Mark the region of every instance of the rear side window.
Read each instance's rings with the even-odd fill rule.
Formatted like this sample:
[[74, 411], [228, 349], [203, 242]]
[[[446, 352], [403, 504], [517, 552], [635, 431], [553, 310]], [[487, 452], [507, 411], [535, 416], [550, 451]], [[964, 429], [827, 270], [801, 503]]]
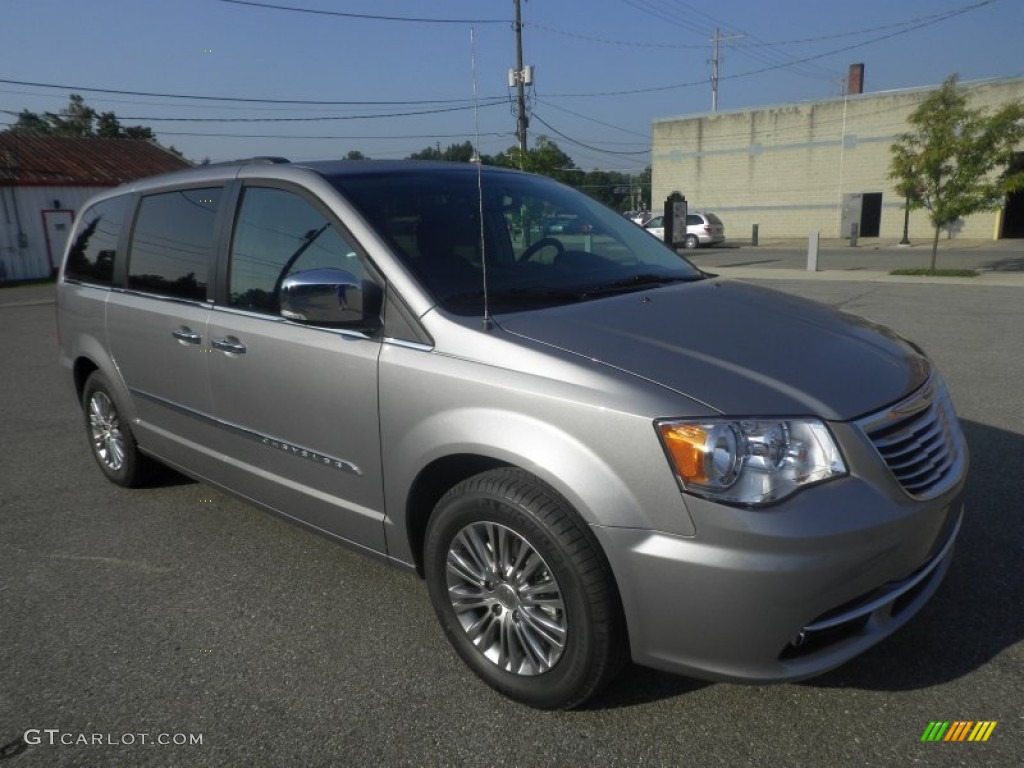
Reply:
[[692, 214], [687, 214], [687, 226], [699, 226], [704, 224], [704, 222], [700, 215]]
[[125, 194], [117, 197], [102, 201], [86, 209], [69, 251], [65, 268], [65, 278], [93, 284], [109, 285], [113, 282], [114, 266], [117, 257], [116, 251], [124, 219], [128, 212], [131, 198]]
[[142, 198], [131, 241], [128, 283], [130, 288], [177, 298], [200, 300], [206, 299], [216, 215], [222, 192], [221, 188], [183, 190], [146, 196]]
[[365, 265], [345, 236], [312, 204], [295, 194], [279, 189], [251, 187], [245, 190], [239, 210], [231, 249], [229, 303], [233, 307], [274, 314], [278, 313], [280, 288], [286, 277], [297, 272], [320, 268], [342, 269], [361, 279], [368, 277]]

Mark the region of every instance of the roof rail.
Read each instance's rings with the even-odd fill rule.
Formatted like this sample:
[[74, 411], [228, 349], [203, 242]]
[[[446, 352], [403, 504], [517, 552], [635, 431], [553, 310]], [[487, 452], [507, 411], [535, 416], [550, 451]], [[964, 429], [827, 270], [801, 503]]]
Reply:
[[216, 167], [257, 164], [289, 164], [291, 161], [283, 157], [269, 156], [257, 156], [249, 158], [242, 158], [234, 160], [224, 161], [220, 161], [213, 163], [207, 163], [196, 167]]

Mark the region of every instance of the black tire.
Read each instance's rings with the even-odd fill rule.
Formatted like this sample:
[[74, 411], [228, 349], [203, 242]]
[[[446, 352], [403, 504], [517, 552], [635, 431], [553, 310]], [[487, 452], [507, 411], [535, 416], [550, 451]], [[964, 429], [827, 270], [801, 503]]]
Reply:
[[685, 249], [695, 249], [699, 247], [699, 239], [696, 235], [688, 234], [685, 239]]
[[[609, 566], [590, 530], [555, 491], [521, 469], [496, 469], [473, 477], [452, 488], [437, 504], [427, 527], [424, 556], [425, 572], [432, 604], [451, 645], [474, 673], [499, 692], [522, 703], [542, 709], [566, 709], [580, 705], [606, 685], [620, 669], [627, 653], [621, 607]], [[491, 557], [506, 567], [488, 571], [483, 562]]]
[[92, 454], [104, 475], [113, 483], [126, 487], [137, 487], [146, 483], [152, 475], [154, 462], [140, 453], [129, 423], [122, 416], [122, 411], [108, 381], [99, 371], [95, 371], [88, 378], [83, 389], [82, 402], [86, 432]]

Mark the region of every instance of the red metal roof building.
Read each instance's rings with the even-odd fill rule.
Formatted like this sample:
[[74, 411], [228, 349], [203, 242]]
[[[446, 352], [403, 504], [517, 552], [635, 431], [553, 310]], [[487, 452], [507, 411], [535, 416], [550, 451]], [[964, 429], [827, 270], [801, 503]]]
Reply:
[[88, 198], [99, 191], [131, 180], [188, 167], [190, 163], [156, 144], [145, 140], [45, 136], [6, 131], [0, 134], [0, 282], [47, 277], [58, 267], [74, 215]]

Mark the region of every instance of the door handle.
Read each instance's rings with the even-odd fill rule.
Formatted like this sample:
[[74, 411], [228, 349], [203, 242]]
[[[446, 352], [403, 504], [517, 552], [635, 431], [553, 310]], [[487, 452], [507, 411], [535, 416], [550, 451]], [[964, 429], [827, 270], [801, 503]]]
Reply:
[[224, 338], [211, 340], [212, 346], [217, 349], [229, 354], [244, 354], [246, 351], [246, 346], [239, 340], [235, 337], [229, 336]]
[[200, 344], [202, 340], [201, 335], [194, 332], [187, 326], [182, 326], [173, 331], [171, 335], [183, 344]]

